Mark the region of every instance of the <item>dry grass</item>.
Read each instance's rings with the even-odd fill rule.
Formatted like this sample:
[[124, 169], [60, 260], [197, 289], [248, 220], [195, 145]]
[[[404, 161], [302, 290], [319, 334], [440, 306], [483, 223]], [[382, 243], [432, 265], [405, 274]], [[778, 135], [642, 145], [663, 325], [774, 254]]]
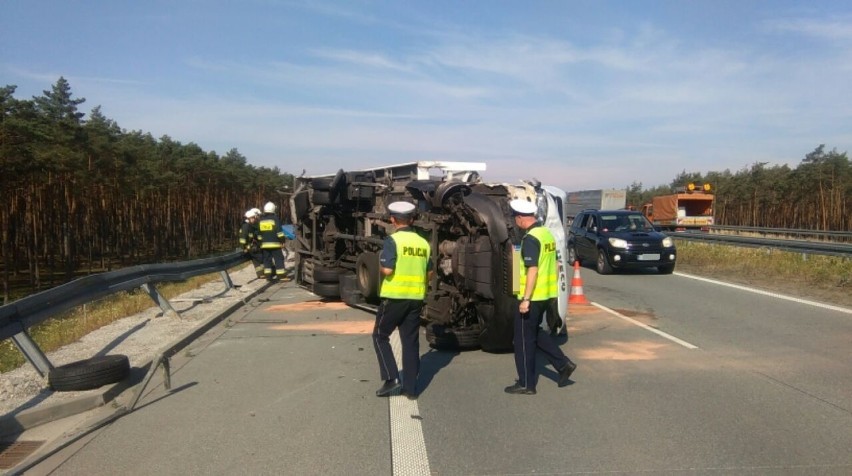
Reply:
[[758, 287], [762, 289], [784, 293], [799, 297], [826, 302], [852, 308], [852, 259], [839, 257], [803, 254], [760, 248], [739, 247], [704, 243], [677, 239], [678, 257], [677, 271]]
[[[89, 333], [124, 317], [135, 314], [155, 306], [148, 294], [140, 289], [132, 292], [120, 292], [100, 300], [86, 304], [64, 314], [53, 317], [30, 329], [30, 335], [44, 353], [49, 352], [76, 341]], [[170, 299], [197, 288], [204, 284], [221, 279], [219, 273], [215, 273], [191, 278], [186, 281], [160, 284], [156, 287], [165, 298]], [[10, 338], [0, 342], [0, 372], [5, 372], [18, 367], [27, 361]]]

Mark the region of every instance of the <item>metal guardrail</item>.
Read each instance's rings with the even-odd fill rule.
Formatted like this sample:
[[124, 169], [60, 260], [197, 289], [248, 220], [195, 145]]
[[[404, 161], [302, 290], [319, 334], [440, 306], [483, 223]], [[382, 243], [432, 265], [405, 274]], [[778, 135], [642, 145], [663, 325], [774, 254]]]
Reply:
[[236, 251], [222, 256], [182, 262], [141, 265], [83, 277], [62, 285], [21, 299], [0, 307], [0, 340], [10, 338], [43, 378], [53, 367], [29, 334], [29, 328], [53, 316], [78, 306], [121, 291], [126, 291], [141, 287], [163, 311], [164, 315], [177, 313], [166, 298], [156, 288], [155, 283], [181, 281], [192, 277], [220, 271], [227, 290], [232, 288], [233, 284], [226, 270], [248, 259], [242, 251]]
[[734, 235], [727, 235], [699, 232], [675, 232], [677, 233], [666, 233], [673, 238], [697, 241], [713, 242], [722, 244], [752, 247], [763, 247], [807, 254], [814, 254], [847, 257], [852, 257], [852, 244], [829, 242], [750, 237]]
[[756, 233], [764, 235], [781, 235], [804, 236], [823, 238], [835, 238], [844, 241], [852, 241], [852, 231], [830, 231], [801, 229], [781, 228], [759, 227], [734, 226], [718, 225], [711, 225], [710, 229], [714, 231], [730, 231], [744, 233]]

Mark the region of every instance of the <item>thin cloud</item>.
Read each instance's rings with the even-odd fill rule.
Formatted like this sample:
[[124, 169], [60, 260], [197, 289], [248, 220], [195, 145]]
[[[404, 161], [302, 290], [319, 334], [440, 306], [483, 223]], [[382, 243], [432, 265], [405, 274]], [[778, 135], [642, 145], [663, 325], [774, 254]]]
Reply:
[[365, 52], [350, 50], [315, 49], [310, 51], [317, 57], [338, 62], [348, 63], [357, 66], [361, 66], [373, 68], [393, 70], [403, 72], [413, 72], [414, 68], [408, 65], [393, 61], [383, 54], [372, 52]]
[[845, 17], [832, 17], [828, 19], [807, 19], [803, 18], [793, 19], [778, 19], [767, 21], [765, 24], [768, 29], [772, 31], [796, 33], [805, 36], [833, 41], [852, 42], [852, 17]]

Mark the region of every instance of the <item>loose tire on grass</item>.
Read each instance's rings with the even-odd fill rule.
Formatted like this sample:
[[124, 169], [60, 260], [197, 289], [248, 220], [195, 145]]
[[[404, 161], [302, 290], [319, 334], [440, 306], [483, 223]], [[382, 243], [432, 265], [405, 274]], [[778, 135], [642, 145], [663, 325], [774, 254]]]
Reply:
[[48, 374], [48, 381], [50, 388], [56, 391], [77, 391], [94, 389], [109, 384], [119, 382], [128, 376], [130, 368], [128, 356], [118, 354], [114, 355], [99, 356], [71, 363], [52, 369]]
[[431, 324], [426, 326], [426, 339], [430, 346], [436, 349], [445, 350], [471, 350], [480, 348], [479, 337], [481, 331], [478, 327], [462, 328], [452, 328], [441, 325]]

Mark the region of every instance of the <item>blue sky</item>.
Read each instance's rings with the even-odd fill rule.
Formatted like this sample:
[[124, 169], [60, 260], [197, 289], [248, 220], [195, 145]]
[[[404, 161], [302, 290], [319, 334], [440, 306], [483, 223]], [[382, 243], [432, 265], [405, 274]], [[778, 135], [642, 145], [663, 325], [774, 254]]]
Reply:
[[6, 0], [0, 4], [0, 85], [17, 85], [17, 99], [39, 95], [64, 75], [76, 97], [84, 97], [83, 113], [101, 104], [103, 113], [127, 130], [141, 130], [221, 153], [235, 147], [255, 166], [277, 166], [285, 172], [316, 174], [419, 160], [485, 161], [487, 181], [512, 182], [533, 177], [569, 190], [627, 186], [636, 180], [646, 187], [669, 183], [679, 172], [736, 171], [758, 162], [795, 165], [820, 143], [844, 153], [852, 150], [852, 3], [845, 1], [518, 1], [312, 1], [288, 0], [76, 1]]

